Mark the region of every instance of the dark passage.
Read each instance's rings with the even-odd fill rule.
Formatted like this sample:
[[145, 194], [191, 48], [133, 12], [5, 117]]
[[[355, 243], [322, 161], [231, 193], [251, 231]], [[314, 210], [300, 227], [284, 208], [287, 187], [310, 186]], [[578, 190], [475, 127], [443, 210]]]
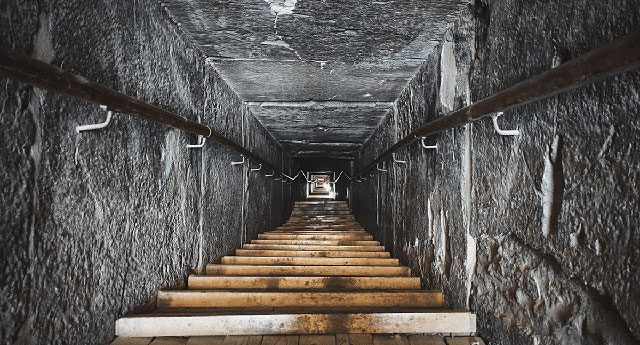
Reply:
[[357, 345], [496, 344], [640, 344], [640, 149], [640, 1], [413, 0], [391, 1], [232, 0], [226, 1], [166, 0], [105, 1], [5, 0], [0, 2], [0, 152], [0, 343], [5, 344], [110, 344], [119, 328], [138, 336], [137, 329], [116, 327], [116, 320], [148, 321], [152, 313], [188, 313], [187, 325], [144, 323], [155, 330], [199, 330], [169, 338], [116, 339], [114, 344], [222, 344]]

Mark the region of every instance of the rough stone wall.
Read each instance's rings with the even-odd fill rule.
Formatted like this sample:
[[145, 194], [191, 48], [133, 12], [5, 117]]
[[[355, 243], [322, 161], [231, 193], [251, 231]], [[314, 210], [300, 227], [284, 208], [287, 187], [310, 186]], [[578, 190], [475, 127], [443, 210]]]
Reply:
[[[425, 288], [443, 289], [450, 308], [469, 308], [478, 314], [478, 332], [491, 344], [636, 344], [640, 342], [640, 276], [636, 273], [640, 258], [638, 183], [640, 171], [640, 155], [636, 138], [640, 105], [640, 72], [634, 71], [507, 112], [500, 119], [501, 128], [521, 130], [520, 137], [498, 137], [488, 119], [429, 138], [427, 144], [438, 143], [437, 152], [412, 146], [396, 156], [409, 164], [387, 163], [388, 173], [377, 172], [372, 179], [352, 186], [354, 212], [359, 220], [419, 275], [423, 276]], [[633, 1], [603, 2], [502, 0], [475, 3], [462, 15], [399, 98], [394, 108], [362, 151], [358, 165], [364, 165], [416, 125], [483, 98], [609, 42], [640, 27], [640, 3]]]
[[[98, 106], [0, 78], [0, 214], [0, 244], [3, 267], [0, 271], [0, 341], [4, 344], [103, 344], [112, 340], [116, 318], [132, 310], [152, 306], [157, 289], [182, 285], [187, 274], [233, 251], [244, 240], [283, 221], [290, 210], [290, 189], [277, 183], [265, 183], [257, 173], [249, 173], [247, 164], [231, 167], [230, 162], [241, 157], [210, 140], [203, 150], [187, 150], [186, 144], [197, 141], [194, 136], [117, 114], [107, 129], [77, 134], [75, 126], [103, 121], [105, 114]], [[1, 1], [0, 6], [0, 43], [4, 47], [24, 53], [123, 92], [161, 106], [188, 118], [201, 120], [227, 136], [246, 145], [275, 164], [290, 168], [291, 162], [204, 59], [169, 20], [162, 6], [154, 0], [130, 1]]]

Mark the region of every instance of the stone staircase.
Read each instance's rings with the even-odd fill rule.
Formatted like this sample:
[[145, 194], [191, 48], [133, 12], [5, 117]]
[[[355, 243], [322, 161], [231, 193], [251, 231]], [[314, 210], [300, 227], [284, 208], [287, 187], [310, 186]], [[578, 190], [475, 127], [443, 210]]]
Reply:
[[[114, 343], [127, 340], [143, 341], [165, 337], [309, 334], [420, 334], [470, 335], [476, 331], [475, 315], [466, 311], [449, 311], [444, 309], [444, 297], [442, 292], [421, 290], [420, 278], [411, 276], [410, 269], [402, 265], [361, 227], [351, 214], [345, 201], [296, 201], [291, 218], [280, 227], [259, 235], [257, 239], [237, 250], [234, 256], [224, 256], [219, 264], [208, 264], [205, 275], [191, 275], [186, 290], [163, 290], [158, 293], [156, 310], [147, 314], [129, 315], [116, 321], [116, 333], [119, 337]], [[186, 343], [194, 338], [181, 338]]]

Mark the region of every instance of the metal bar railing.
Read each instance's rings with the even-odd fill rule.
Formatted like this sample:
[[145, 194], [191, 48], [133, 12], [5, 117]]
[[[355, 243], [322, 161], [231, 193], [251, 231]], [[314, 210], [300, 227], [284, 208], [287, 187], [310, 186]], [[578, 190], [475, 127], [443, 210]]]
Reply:
[[425, 137], [431, 136], [440, 132], [473, 122], [496, 113], [501, 112], [536, 101], [598, 81], [610, 76], [618, 74], [640, 67], [640, 30], [631, 33], [621, 38], [536, 76], [517, 84], [471, 105], [438, 118], [415, 130], [394, 144], [363, 168], [357, 171], [354, 177], [360, 177], [365, 173], [376, 168], [376, 165], [391, 157], [396, 152]]
[[71, 96], [103, 106], [114, 113], [124, 113], [136, 116], [142, 119], [164, 125], [207, 138], [212, 139], [229, 148], [246, 158], [254, 161], [271, 170], [284, 174], [280, 169], [275, 167], [269, 162], [213, 130], [208, 126], [185, 118], [172, 112], [119, 92], [99, 84], [91, 82], [80, 76], [65, 71], [57, 67], [21, 54], [16, 53], [0, 48], [0, 76], [5, 77], [29, 84], [42, 89]]

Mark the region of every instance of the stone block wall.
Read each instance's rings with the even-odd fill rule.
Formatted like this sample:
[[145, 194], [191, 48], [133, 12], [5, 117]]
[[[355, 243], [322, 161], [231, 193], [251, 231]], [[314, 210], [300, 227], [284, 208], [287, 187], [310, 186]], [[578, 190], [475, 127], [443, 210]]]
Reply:
[[[478, 331], [489, 344], [638, 344], [640, 333], [640, 275], [636, 272], [640, 261], [639, 201], [640, 155], [637, 140], [640, 106], [640, 72], [636, 70], [542, 101], [508, 111], [499, 119], [501, 128], [521, 130], [520, 137], [497, 136], [490, 118], [428, 138], [427, 143], [439, 145], [437, 151], [421, 149], [417, 143], [396, 156], [408, 164], [387, 163], [388, 173], [376, 173], [376, 177], [352, 186], [352, 208], [363, 225], [423, 278], [424, 288], [443, 290], [450, 308], [469, 308], [479, 314]], [[498, 0], [487, 2], [475, 1], [450, 29], [437, 48], [410, 83], [362, 151], [357, 165], [363, 166], [417, 126], [490, 95], [640, 28], [640, 3], [633, 1], [603, 2]]]
[[[156, 291], [162, 288], [182, 286], [188, 274], [232, 251], [258, 233], [284, 222], [291, 208], [291, 186], [249, 171], [249, 165], [231, 166], [240, 156], [210, 140], [203, 149], [187, 150], [186, 145], [197, 141], [196, 136], [116, 113], [109, 128], [77, 134], [75, 126], [103, 121], [106, 114], [95, 105], [0, 78], [0, 215], [0, 244], [3, 267], [0, 271], [0, 342], [4, 344], [103, 344], [112, 341], [115, 320], [130, 310], [152, 308]], [[159, 2], [148, 0], [129, 1], [6, 1], [0, 2], [1, 46], [18, 51], [94, 81], [206, 124], [282, 168], [291, 169], [292, 162], [191, 42], [187, 41]]]

